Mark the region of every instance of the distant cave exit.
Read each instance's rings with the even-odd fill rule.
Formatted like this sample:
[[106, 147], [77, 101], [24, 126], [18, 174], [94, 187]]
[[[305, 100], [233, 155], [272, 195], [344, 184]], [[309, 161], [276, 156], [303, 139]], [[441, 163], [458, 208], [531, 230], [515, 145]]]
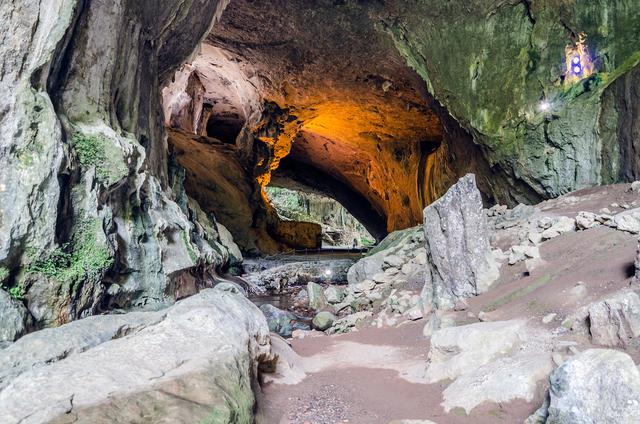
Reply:
[[319, 224], [322, 228], [322, 248], [358, 248], [367, 247], [375, 244], [375, 239], [357, 219], [346, 210], [340, 203], [333, 199], [319, 194], [270, 186], [265, 189], [271, 204], [276, 210], [281, 219], [287, 221], [310, 222]]

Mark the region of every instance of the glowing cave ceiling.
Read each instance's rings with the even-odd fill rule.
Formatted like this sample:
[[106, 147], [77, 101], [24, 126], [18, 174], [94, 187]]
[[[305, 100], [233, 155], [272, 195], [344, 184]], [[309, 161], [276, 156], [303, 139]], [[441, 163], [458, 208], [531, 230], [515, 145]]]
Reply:
[[[466, 165], [451, 169], [448, 163], [455, 159], [454, 149], [468, 145], [472, 152], [475, 146], [426, 92], [425, 84], [400, 55], [389, 36], [377, 29], [371, 18], [375, 6], [331, 1], [316, 1], [313, 8], [296, 8], [288, 1], [257, 2], [245, 0], [231, 2], [204, 42], [199, 56], [179, 71], [164, 91], [165, 116], [174, 153], [179, 163], [187, 169], [186, 190], [231, 229], [241, 245], [248, 249], [277, 250], [276, 244], [265, 241], [276, 219], [264, 202], [257, 184], [304, 187], [336, 198], [378, 238], [421, 221], [423, 207], [441, 193], [452, 179], [463, 172]], [[456, 146], [446, 148], [445, 143], [455, 137]]]

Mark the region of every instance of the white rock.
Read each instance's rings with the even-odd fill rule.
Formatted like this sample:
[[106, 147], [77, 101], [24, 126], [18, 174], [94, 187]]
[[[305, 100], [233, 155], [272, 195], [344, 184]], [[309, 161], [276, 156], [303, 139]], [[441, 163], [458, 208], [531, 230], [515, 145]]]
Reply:
[[543, 317], [542, 321], [544, 324], [548, 324], [551, 322], [556, 318], [557, 314], [555, 313], [551, 313]]
[[536, 397], [538, 382], [548, 377], [553, 368], [549, 354], [525, 354], [506, 358], [502, 358], [479, 367], [459, 377], [443, 391], [444, 401], [442, 405], [447, 413], [456, 407], [463, 408], [468, 415], [474, 408], [484, 402], [503, 403], [518, 399], [530, 402]]
[[631, 183], [631, 190], [637, 193], [640, 193], [640, 181], [635, 181]]
[[632, 210], [626, 211], [618, 214], [614, 216], [613, 220], [615, 224], [617, 229], [621, 231], [625, 231], [634, 234], [640, 234], [640, 212], [637, 208]]
[[431, 345], [428, 357], [429, 363], [426, 372], [427, 381], [432, 383], [445, 379], [454, 379], [507, 353], [521, 344], [524, 339], [525, 323], [519, 320], [501, 321], [476, 323], [464, 326], [440, 329], [433, 334], [431, 340]]
[[592, 228], [601, 224], [596, 220], [597, 216], [595, 213], [590, 212], [580, 211], [576, 217], [576, 227], [581, 230]]
[[589, 325], [589, 330], [593, 343], [598, 345], [607, 346], [627, 347], [630, 342], [640, 337], [640, 296], [634, 292], [630, 291], [624, 291], [604, 300], [591, 304], [588, 309]]
[[629, 355], [618, 351], [606, 349], [590, 349], [570, 358], [551, 375], [550, 403], [547, 424], [605, 424], [640, 423], [640, 372]]

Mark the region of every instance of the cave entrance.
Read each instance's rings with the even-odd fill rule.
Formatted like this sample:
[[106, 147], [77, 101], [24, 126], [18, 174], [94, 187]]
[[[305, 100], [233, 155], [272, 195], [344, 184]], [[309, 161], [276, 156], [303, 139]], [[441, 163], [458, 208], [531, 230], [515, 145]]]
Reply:
[[340, 248], [344, 249], [361, 248], [366, 248], [375, 244], [375, 239], [359, 221], [347, 211], [345, 207], [337, 201], [329, 197], [317, 193], [271, 186], [265, 188], [271, 204], [276, 210], [280, 219], [286, 221], [309, 222], [319, 224], [322, 228], [322, 249]]

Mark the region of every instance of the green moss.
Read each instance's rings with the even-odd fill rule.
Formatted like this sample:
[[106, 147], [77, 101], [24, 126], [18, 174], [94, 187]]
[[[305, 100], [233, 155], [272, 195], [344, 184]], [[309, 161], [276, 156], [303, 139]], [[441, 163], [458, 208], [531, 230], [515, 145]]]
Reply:
[[9, 270], [5, 267], [0, 267], [0, 284], [4, 283], [8, 278], [10, 274]]
[[192, 261], [192, 262], [197, 263], [198, 259], [198, 256], [194, 250], [189, 240], [189, 235], [187, 230], [182, 230], [182, 235], [183, 241], [190, 257]]
[[108, 186], [117, 182], [128, 174], [128, 168], [124, 162], [122, 152], [115, 142], [101, 135], [88, 135], [76, 132], [73, 137], [72, 145], [82, 166], [86, 168], [94, 167], [98, 181], [103, 184]]
[[505, 305], [524, 296], [549, 283], [552, 279], [551, 274], [546, 274], [541, 277], [537, 279], [529, 285], [510, 293], [507, 295], [502, 297], [487, 305], [482, 309], [486, 312], [492, 312]]
[[28, 266], [27, 273], [39, 273], [55, 280], [73, 289], [79, 281], [86, 279], [94, 279], [98, 277], [107, 269], [113, 265], [113, 259], [108, 248], [97, 240], [98, 231], [101, 231], [99, 219], [92, 218], [81, 221], [75, 228], [75, 232], [71, 242], [55, 250], [45, 259], [34, 262]]

